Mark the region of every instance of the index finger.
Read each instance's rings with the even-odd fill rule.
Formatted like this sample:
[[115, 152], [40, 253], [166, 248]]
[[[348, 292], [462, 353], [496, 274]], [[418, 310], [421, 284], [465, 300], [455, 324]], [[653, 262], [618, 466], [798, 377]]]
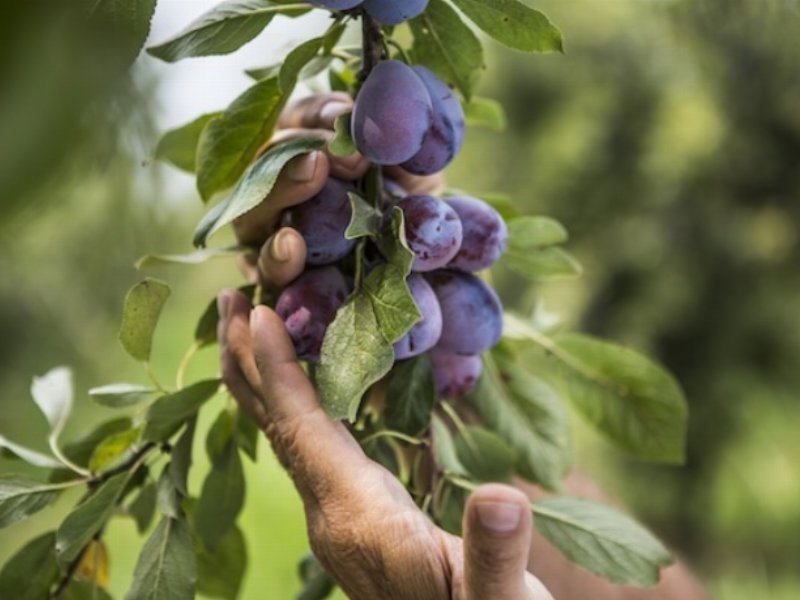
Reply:
[[331, 93], [316, 94], [302, 98], [290, 104], [280, 116], [278, 123], [280, 129], [296, 128], [307, 129], [326, 129], [333, 130], [335, 118], [353, 107], [353, 99], [347, 94], [340, 92], [329, 92]]

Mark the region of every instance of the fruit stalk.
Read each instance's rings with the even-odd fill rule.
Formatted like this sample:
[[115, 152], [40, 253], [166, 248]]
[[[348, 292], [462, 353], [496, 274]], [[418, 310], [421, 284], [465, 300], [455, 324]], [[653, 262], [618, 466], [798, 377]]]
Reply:
[[383, 36], [380, 23], [365, 10], [361, 8], [362, 32], [362, 68], [359, 74], [359, 81], [363, 83], [372, 70], [380, 61], [384, 53], [384, 45]]

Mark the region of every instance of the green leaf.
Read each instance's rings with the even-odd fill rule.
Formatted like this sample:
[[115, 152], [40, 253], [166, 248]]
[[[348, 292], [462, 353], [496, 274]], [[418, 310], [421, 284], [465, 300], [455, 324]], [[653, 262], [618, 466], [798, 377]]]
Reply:
[[99, 404], [108, 407], [115, 408], [119, 408], [131, 406], [150, 399], [157, 393], [156, 389], [150, 386], [126, 383], [116, 383], [90, 389], [88, 394]]
[[470, 101], [466, 103], [464, 107], [466, 122], [467, 126], [483, 126], [496, 131], [501, 132], [505, 130], [507, 125], [506, 115], [501, 104], [495, 100], [487, 98], [477, 97], [472, 97]]
[[116, 505], [132, 473], [127, 471], [113, 476], [104, 483], [85, 501], [72, 510], [57, 530], [56, 541], [56, 551], [59, 564], [65, 565], [77, 558], [81, 551], [101, 529], [112, 515]]
[[40, 377], [34, 377], [31, 389], [31, 393], [35, 402], [46, 417], [51, 430], [49, 436], [52, 445], [58, 437], [71, 413], [73, 400], [72, 372], [66, 367], [57, 367]]
[[162, 471], [157, 483], [157, 504], [160, 511], [163, 515], [177, 520], [182, 515], [181, 502], [181, 497], [176, 487], [171, 474], [171, 465], [167, 464]]
[[557, 221], [549, 217], [535, 216], [521, 216], [509, 220], [507, 224], [509, 233], [509, 248], [515, 251], [522, 252], [539, 250], [551, 246], [565, 243], [568, 239], [568, 234], [565, 228]]
[[247, 171], [235, 189], [229, 197], [211, 210], [196, 228], [194, 236], [194, 244], [201, 247], [205, 245], [208, 238], [214, 233], [238, 217], [252, 209], [268, 197], [282, 169], [293, 158], [322, 148], [324, 141], [318, 138], [296, 138], [274, 146], [258, 159]]
[[322, 566], [312, 553], [308, 553], [301, 560], [298, 566], [299, 574], [303, 585], [302, 589], [295, 600], [323, 600], [331, 594], [336, 586], [335, 582]]
[[157, 255], [146, 255], [139, 259], [135, 264], [135, 268], [139, 270], [155, 266], [166, 264], [177, 264], [192, 265], [201, 264], [215, 258], [227, 258], [239, 255], [249, 250], [248, 248], [239, 246], [231, 246], [220, 248], [207, 248], [196, 251], [190, 254], [178, 255], [159, 254]]
[[44, 454], [15, 443], [0, 435], [0, 448], [14, 456], [34, 466], [46, 468], [61, 468], [63, 465], [50, 455]]
[[188, 472], [192, 463], [192, 450], [196, 425], [196, 418], [191, 418], [173, 448], [169, 465], [171, 478], [175, 487], [185, 498], [189, 496], [187, 481], [188, 477]]
[[669, 565], [672, 561], [670, 554], [657, 539], [633, 520], [607, 506], [582, 499], [561, 497], [541, 500], [532, 503], [535, 525], [539, 532], [552, 543], [573, 562], [592, 572], [607, 578], [616, 583], [641, 586], [651, 586], [658, 582], [660, 568]]
[[434, 514], [436, 522], [442, 529], [454, 535], [461, 536], [462, 532], [463, 513], [469, 492], [461, 487], [451, 484], [449, 481], [445, 480], [438, 497], [434, 499]]
[[148, 48], [147, 53], [167, 62], [175, 62], [184, 58], [226, 54], [232, 53], [257, 36], [279, 12], [293, 16], [305, 12], [305, 7], [301, 6], [297, 8], [265, 0], [226, 0], [200, 16], [174, 37], [158, 45]]
[[197, 590], [200, 594], [225, 600], [237, 600], [247, 565], [247, 550], [244, 535], [239, 527], [233, 527], [226, 534], [212, 553], [201, 544], [196, 544], [195, 549], [197, 556], [198, 577]]
[[18, 600], [40, 600], [48, 597], [49, 590], [58, 578], [59, 572], [55, 557], [55, 532], [51, 531], [35, 538], [28, 542], [15, 554], [8, 561], [0, 572], [0, 598], [6, 598]]
[[360, 195], [350, 192], [348, 194], [352, 211], [351, 219], [344, 236], [348, 239], [356, 239], [361, 237], [376, 236], [380, 232], [381, 226], [381, 212], [365, 201]]
[[317, 372], [317, 384], [320, 391], [322, 405], [331, 418], [354, 420], [362, 397], [370, 386], [388, 373], [394, 361], [394, 352], [392, 346], [381, 333], [373, 305], [366, 293], [357, 291], [340, 308], [333, 322], [329, 325], [322, 346], [321, 359]]
[[477, 387], [467, 398], [470, 403], [477, 411], [486, 427], [498, 434], [516, 453], [515, 467], [518, 474], [531, 481], [537, 482], [550, 489], [556, 489], [571, 468], [572, 456], [568, 416], [564, 406], [551, 387], [528, 372], [499, 349], [484, 355], [484, 373]]
[[144, 362], [149, 360], [151, 351], [153, 335], [162, 309], [171, 292], [170, 287], [165, 283], [155, 279], [148, 278], [133, 286], [126, 295], [123, 312], [122, 322], [118, 336], [120, 341], [127, 352], [135, 359]]
[[[195, 328], [194, 337], [200, 348], [216, 343], [217, 339], [217, 328], [219, 321], [219, 314], [217, 306], [217, 299], [213, 298], [209, 303], [200, 318]], [[256, 289], [256, 285], [247, 285], [239, 288], [239, 291], [243, 293], [252, 300]]]
[[212, 464], [224, 454], [233, 437], [235, 430], [235, 408], [225, 407], [219, 414], [209, 429], [206, 439], [206, 451]]
[[405, 231], [405, 220], [403, 211], [399, 207], [395, 206], [378, 239], [376, 240], [381, 252], [388, 263], [395, 266], [406, 276], [410, 273], [414, 258], [414, 254], [408, 246]]
[[234, 441], [230, 439], [219, 454], [214, 458], [211, 470], [206, 478], [194, 512], [195, 531], [206, 549], [215, 550], [225, 536], [234, 526], [236, 519], [244, 504], [245, 482], [241, 459]]
[[221, 382], [218, 378], [198, 382], [174, 393], [163, 396], [151, 405], [147, 411], [145, 428], [143, 434], [143, 439], [151, 441], [163, 441], [169, 439], [185, 423], [196, 414], [197, 410], [218, 391]]
[[149, 527], [155, 513], [157, 496], [157, 491], [156, 484], [151, 481], [143, 486], [134, 500], [127, 506], [127, 511], [135, 521], [136, 527], [139, 534], [143, 534]]
[[113, 600], [109, 593], [95, 583], [86, 581], [72, 580], [62, 596], [63, 600]]
[[[198, 189], [203, 199], [207, 201], [216, 193], [227, 189], [235, 184], [245, 172], [254, 159], [257, 151], [271, 136], [278, 118], [296, 83], [299, 71], [317, 53], [324, 42], [324, 38], [314, 38], [294, 49], [286, 58], [277, 76], [256, 83], [237, 98], [218, 119], [210, 121], [201, 135], [198, 151]], [[265, 198], [274, 183], [274, 179], [268, 184], [269, 189], [249, 206], [248, 210]], [[252, 173], [261, 159], [248, 170]], [[262, 180], [264, 173], [258, 173], [258, 179]], [[238, 211], [236, 200], [230, 200]], [[283, 165], [274, 174], [275, 178]]]
[[125, 431], [131, 428], [132, 424], [130, 417], [119, 417], [100, 424], [83, 437], [64, 446], [63, 452], [72, 462], [82, 466], [88, 466], [89, 461], [94, 450], [101, 441], [113, 434]]
[[506, 481], [510, 480], [515, 464], [516, 457], [513, 449], [500, 437], [488, 430], [477, 426], [467, 426], [459, 431], [455, 439], [456, 452], [460, 462], [465, 468], [472, 478], [481, 481], [491, 482]]
[[236, 411], [236, 431], [235, 435], [238, 445], [250, 458], [254, 463], [257, 459], [257, 447], [261, 432], [255, 421], [248, 415], [240, 410]]
[[388, 342], [395, 343], [400, 339], [418, 322], [423, 318], [409, 289], [405, 274], [393, 264], [383, 264], [373, 269], [364, 281], [363, 290], [372, 303], [375, 316], [381, 333]]
[[517, 0], [494, 0], [487, 2], [480, 0], [453, 0], [456, 6], [482, 30], [501, 43], [511, 48], [527, 52], [563, 52], [563, 40], [560, 32], [548, 19], [544, 14], [525, 5]]
[[90, 13], [91, 20], [100, 22], [109, 40], [114, 40], [114, 45], [121, 53], [127, 64], [132, 64], [143, 46], [150, 31], [150, 24], [155, 11], [157, 0], [141, 0], [133, 3], [128, 0], [97, 0], [92, 2], [92, 7]]
[[558, 380], [566, 396], [588, 421], [625, 451], [638, 459], [673, 464], [681, 464], [685, 457], [685, 443], [688, 409], [682, 390], [674, 378], [660, 366], [633, 350], [614, 344], [579, 334], [564, 334], [556, 337], [547, 348], [546, 360], [557, 365]]
[[414, 62], [425, 65], [447, 82], [460, 90], [465, 99], [469, 100], [483, 68], [483, 51], [479, 39], [450, 6], [442, 0], [431, 0], [425, 12], [408, 22], [414, 38], [411, 51]]
[[166, 132], [159, 141], [155, 151], [155, 158], [169, 163], [178, 168], [191, 173], [195, 173], [197, 150], [200, 137], [203, 130], [210, 121], [221, 116], [221, 111], [202, 115], [189, 123]]
[[538, 281], [567, 278], [573, 278], [581, 275], [582, 269], [577, 260], [571, 255], [559, 247], [550, 247], [531, 252], [521, 252], [510, 245], [501, 258], [502, 264], [534, 281]]
[[443, 473], [447, 475], [451, 475], [468, 476], [468, 472], [458, 457], [453, 437], [447, 426], [441, 418], [433, 416], [431, 422], [432, 452], [436, 463]]
[[346, 157], [355, 154], [357, 150], [355, 143], [351, 135], [351, 112], [337, 116], [334, 123], [334, 136], [328, 144], [329, 153], [335, 156]]
[[96, 473], [114, 464], [123, 458], [128, 456], [129, 452], [138, 440], [141, 433], [141, 428], [136, 427], [127, 431], [113, 434], [101, 442], [95, 449], [89, 461], [89, 468], [92, 472]]
[[0, 480], [0, 528], [7, 526], [22, 520], [46, 507], [55, 497], [59, 490], [76, 484], [75, 482], [59, 483], [46, 483], [11, 475], [1, 475]]
[[163, 517], [142, 550], [133, 575], [133, 584], [124, 599], [129, 600], [194, 600], [195, 586], [197, 575], [197, 567], [191, 532], [184, 517], [177, 519]]
[[411, 435], [416, 435], [426, 430], [430, 424], [432, 412], [436, 402], [435, 386], [430, 361], [426, 354], [399, 362], [395, 365], [387, 391], [386, 404], [384, 416], [388, 428]]

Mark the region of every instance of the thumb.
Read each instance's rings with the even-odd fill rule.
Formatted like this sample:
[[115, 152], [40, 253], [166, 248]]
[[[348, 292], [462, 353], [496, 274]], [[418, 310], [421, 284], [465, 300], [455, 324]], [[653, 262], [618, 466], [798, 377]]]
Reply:
[[488, 484], [479, 487], [468, 499], [464, 514], [464, 571], [466, 600], [553, 600], [541, 586], [538, 590], [529, 584], [530, 575], [526, 572], [532, 539], [532, 519], [528, 499], [523, 492], [512, 487], [496, 484]]

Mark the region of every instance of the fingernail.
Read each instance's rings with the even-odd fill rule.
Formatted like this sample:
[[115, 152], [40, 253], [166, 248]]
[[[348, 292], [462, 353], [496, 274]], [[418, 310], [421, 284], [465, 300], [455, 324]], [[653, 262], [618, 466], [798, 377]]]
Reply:
[[336, 118], [352, 109], [352, 105], [348, 103], [334, 100], [334, 101], [329, 102], [322, 107], [320, 111], [320, 120], [325, 123], [333, 124]]
[[304, 183], [312, 180], [314, 176], [319, 155], [319, 151], [315, 151], [308, 154], [293, 159], [288, 166], [287, 171], [288, 177], [293, 181], [297, 183]]
[[522, 508], [517, 504], [497, 502], [486, 502], [477, 504], [476, 508], [479, 521], [482, 527], [488, 532], [495, 535], [511, 533], [519, 527], [522, 517]]
[[217, 302], [217, 306], [218, 312], [221, 318], [226, 319], [228, 316], [228, 308], [230, 303], [230, 299], [229, 295], [227, 291], [223, 291], [218, 295]]
[[340, 164], [349, 169], [353, 169], [358, 166], [362, 158], [362, 155], [358, 153], [355, 153], [348, 156], [336, 157], [336, 159]]
[[287, 236], [282, 229], [273, 236], [269, 243], [268, 252], [270, 257], [274, 260], [282, 263], [287, 261], [290, 257], [290, 251]]

